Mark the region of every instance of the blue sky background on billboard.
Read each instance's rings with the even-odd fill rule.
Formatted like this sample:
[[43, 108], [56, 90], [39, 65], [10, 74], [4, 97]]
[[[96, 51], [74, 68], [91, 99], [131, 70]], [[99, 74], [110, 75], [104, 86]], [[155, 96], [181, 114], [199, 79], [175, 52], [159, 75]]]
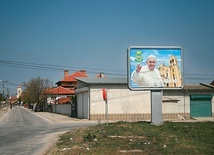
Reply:
[[89, 76], [94, 76], [100, 72], [104, 72], [106, 76], [127, 76], [127, 48], [130, 46], [181, 46], [184, 54], [184, 78], [186, 84], [194, 83], [197, 84], [201, 82], [210, 83], [214, 78], [213, 64], [214, 18], [213, 0], [149, 0], [50, 0], [0, 0], [0, 80], [10, 80], [10, 83], [5, 83], [5, 87], [14, 93], [18, 84], [36, 77], [47, 78], [55, 83], [63, 78], [63, 72], [66, 68], [71, 73], [78, 70], [85, 69]]
[[177, 59], [179, 63], [180, 61], [179, 66], [181, 70], [183, 69], [181, 65], [181, 53], [182, 55], [181, 49], [172, 49], [174, 50], [166, 49], [142, 49], [134, 48], [136, 49], [131, 49], [130, 52], [130, 56], [131, 68], [135, 68], [136, 67], [136, 63], [135, 59], [136, 57], [136, 53], [137, 51], [141, 51], [142, 53], [143, 61], [139, 64], [144, 65], [146, 65], [146, 60], [149, 55], [153, 55], [155, 56], [157, 60], [156, 67], [160, 64], [164, 63], [167, 66], [169, 66], [169, 57], [173, 55], [177, 58]]

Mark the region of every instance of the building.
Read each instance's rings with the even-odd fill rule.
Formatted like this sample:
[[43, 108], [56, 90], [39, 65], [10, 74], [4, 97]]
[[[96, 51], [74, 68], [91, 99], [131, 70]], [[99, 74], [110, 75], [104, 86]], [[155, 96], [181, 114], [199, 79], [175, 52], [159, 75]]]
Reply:
[[75, 72], [70, 75], [69, 76], [69, 72], [70, 71], [66, 70], [64, 72], [64, 78], [56, 83], [58, 85], [56, 86], [61, 86], [65, 88], [72, 89], [72, 90], [76, 89], [77, 84], [77, 80], [74, 78], [79, 77], [88, 77], [86, 73], [86, 70], [82, 70], [78, 71]]
[[[105, 120], [106, 114], [106, 105], [103, 99], [102, 94], [102, 90], [104, 87], [107, 91], [108, 115], [108, 120], [119, 121], [138, 121], [151, 120], [151, 96], [150, 91], [132, 91], [128, 89], [127, 78], [99, 78], [91, 77], [89, 78], [77, 78], [77, 89], [75, 90], [77, 98], [77, 117], [86, 119], [95, 120]], [[183, 89], [175, 90], [163, 90], [162, 107], [162, 112], [163, 120], [167, 120], [188, 119], [196, 117], [214, 117], [214, 87], [210, 85], [201, 84], [197, 85], [185, 85]]]
[[181, 71], [178, 65], [178, 61], [176, 57], [172, 55], [169, 59], [169, 66], [163, 65], [165, 64], [160, 64], [158, 67], [158, 71], [159, 69], [160, 73], [165, 85], [165, 87], [182, 87], [183, 80], [182, 79]]
[[[68, 70], [65, 70], [64, 73], [64, 78], [56, 83], [57, 85], [57, 87], [47, 89], [44, 94], [46, 95], [45, 107], [45, 111], [48, 111], [58, 113], [65, 114], [70, 116], [76, 116], [76, 103], [74, 103], [74, 105], [70, 105], [72, 104], [72, 100], [75, 100], [75, 90], [77, 86], [77, 80], [74, 78], [79, 77], [87, 77], [86, 71], [85, 70], [81, 70], [73, 73], [70, 75]], [[75, 107], [73, 108], [71, 108], [71, 106]], [[73, 115], [72, 114], [73, 111]]]
[[22, 91], [21, 86], [18, 86], [17, 89], [17, 99], [21, 97]]
[[[170, 100], [172, 101], [163, 100], [162, 104], [163, 108], [163, 118], [168, 119], [176, 119], [179, 113], [179, 117], [184, 117], [182, 118], [188, 119], [196, 117], [214, 117], [214, 88], [210, 85], [205, 84], [201, 83], [202, 84], [186, 85], [185, 85], [183, 89], [179, 90], [164, 90], [163, 93], [163, 97], [172, 99]], [[176, 98], [179, 101], [175, 101]]]
[[[107, 77], [102, 73], [99, 74], [93, 77], [89, 77], [86, 75], [86, 71], [75, 72], [69, 76], [69, 72], [65, 71], [63, 80], [57, 82], [58, 86], [52, 90], [49, 91], [49, 95], [55, 95], [55, 99], [52, 105], [53, 112], [64, 114], [74, 117], [92, 120], [105, 120], [107, 115], [109, 120], [118, 121], [140, 121], [151, 120], [151, 94], [150, 90], [144, 91], [131, 91], [128, 87], [127, 78], [123, 77]], [[204, 84], [202, 83], [197, 85], [186, 85], [181, 89], [168, 90], [164, 89], [162, 92], [162, 115], [164, 121], [168, 120], [187, 119], [198, 117], [214, 117], [214, 86], [210, 84]], [[171, 66], [162, 66], [167, 76], [165, 77], [171, 77], [170, 73], [176, 78], [180, 78], [180, 75], [175, 73], [180, 71], [176, 66], [176, 60], [172, 57], [170, 58], [171, 62]], [[103, 99], [103, 89], [107, 90], [107, 103]], [[74, 103], [71, 102], [71, 96], [76, 96]], [[64, 92], [69, 90], [67, 94]], [[177, 85], [178, 83], [173, 83]]]
[[[105, 102], [102, 96], [102, 88], [105, 88], [107, 91], [107, 95], [108, 111], [108, 115], [110, 120], [146, 120], [150, 119], [150, 91], [146, 91], [142, 92], [138, 91], [129, 91], [127, 84], [127, 78], [96, 78], [93, 77], [89, 78], [77, 78], [77, 87], [76, 91], [77, 99], [77, 118], [84, 118], [92, 120], [104, 120], [106, 116], [105, 111]], [[141, 112], [144, 111], [144, 113]], [[134, 107], [133, 105], [134, 102]]]
[[[72, 96], [75, 96], [75, 90], [77, 86], [77, 80], [74, 78], [79, 77], [87, 77], [86, 72], [85, 70], [78, 71], [73, 73], [74, 74], [69, 75], [69, 71], [67, 70], [65, 70], [64, 73], [64, 78], [56, 83], [57, 85], [58, 86], [54, 88], [50, 88], [45, 91], [45, 95], [48, 96], [52, 96], [53, 99], [57, 101], [58, 99], [62, 98], [64, 99], [58, 100], [60, 101], [56, 103], [58, 104], [59, 103], [61, 104], [66, 103], [70, 100]], [[68, 99], [65, 99], [66, 98]]]

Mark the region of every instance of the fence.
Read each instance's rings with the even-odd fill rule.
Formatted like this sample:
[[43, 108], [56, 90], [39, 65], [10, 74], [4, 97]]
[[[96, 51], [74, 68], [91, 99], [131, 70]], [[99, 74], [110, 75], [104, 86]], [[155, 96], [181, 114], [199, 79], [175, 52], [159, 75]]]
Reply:
[[71, 116], [71, 104], [52, 104], [52, 112], [55, 113], [61, 114], [69, 116]]

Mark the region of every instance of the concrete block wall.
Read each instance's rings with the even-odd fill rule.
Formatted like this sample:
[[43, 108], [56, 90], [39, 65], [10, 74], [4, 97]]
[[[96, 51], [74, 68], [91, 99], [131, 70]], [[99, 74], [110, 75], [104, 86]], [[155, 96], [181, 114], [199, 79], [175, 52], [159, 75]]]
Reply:
[[52, 112], [54, 113], [63, 114], [64, 115], [71, 116], [71, 104], [55, 104], [57, 105], [53, 104], [52, 105]]

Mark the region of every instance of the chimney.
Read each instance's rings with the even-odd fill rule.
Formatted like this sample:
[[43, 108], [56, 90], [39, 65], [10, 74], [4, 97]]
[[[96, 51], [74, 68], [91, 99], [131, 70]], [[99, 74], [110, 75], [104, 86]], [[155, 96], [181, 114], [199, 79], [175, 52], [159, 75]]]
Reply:
[[99, 78], [104, 78], [105, 77], [104, 73], [100, 73], [96, 76]]
[[80, 72], [86, 74], [86, 70], [80, 70]]
[[67, 78], [69, 75], [69, 71], [68, 70], [64, 70], [64, 78]]

